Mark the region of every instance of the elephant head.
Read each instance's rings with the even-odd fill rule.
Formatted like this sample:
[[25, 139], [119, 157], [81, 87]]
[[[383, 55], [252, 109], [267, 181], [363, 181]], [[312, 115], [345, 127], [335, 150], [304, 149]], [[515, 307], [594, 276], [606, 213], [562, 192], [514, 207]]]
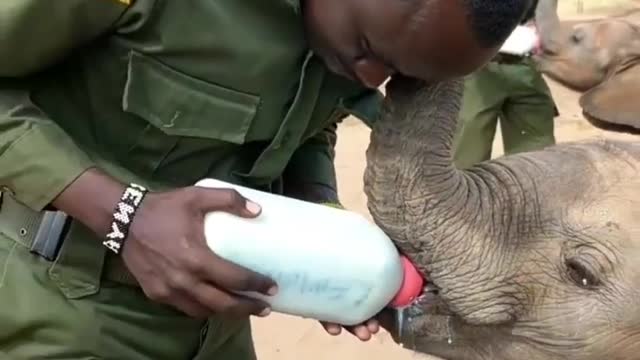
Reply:
[[640, 40], [639, 11], [634, 11], [624, 15], [590, 21], [574, 22], [560, 22], [557, 13], [557, 0], [540, 0], [536, 14], [536, 19], [541, 41], [541, 50], [534, 58], [540, 71], [567, 87], [584, 93], [580, 100], [580, 104], [587, 119], [597, 126], [605, 129], [624, 130], [634, 133], [640, 132], [637, 120], [640, 116], [640, 103], [634, 99], [640, 88]]
[[401, 334], [392, 329], [397, 341], [414, 350], [447, 359], [492, 360], [502, 359], [555, 360], [637, 359], [640, 353], [640, 183], [640, 144], [605, 140], [557, 145], [537, 152], [522, 153], [485, 162], [465, 170], [456, 169], [452, 161], [452, 144], [462, 92], [461, 79], [429, 84], [397, 75], [388, 84], [383, 114], [373, 125], [365, 175], [365, 188], [369, 210], [376, 223], [390, 236], [400, 250], [414, 262], [428, 283], [420, 300], [413, 307]]

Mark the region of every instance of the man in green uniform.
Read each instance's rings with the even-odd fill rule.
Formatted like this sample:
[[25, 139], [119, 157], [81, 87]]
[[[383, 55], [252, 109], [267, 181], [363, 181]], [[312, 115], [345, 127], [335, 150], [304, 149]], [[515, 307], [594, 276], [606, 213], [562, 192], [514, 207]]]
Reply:
[[[0, 210], [0, 353], [12, 359], [255, 359], [248, 315], [268, 315], [268, 305], [236, 295], [237, 290], [276, 294], [277, 282], [219, 258], [206, 247], [202, 229], [205, 212], [222, 211], [248, 218], [259, 216], [260, 207], [229, 190], [192, 187], [198, 180], [208, 177], [319, 203], [338, 203], [333, 156], [336, 124], [349, 113], [372, 122], [382, 99], [376, 88], [394, 72], [427, 79], [467, 74], [492, 57], [519, 20], [528, 1], [435, 0], [431, 1], [323, 0], [217, 0], [170, 1], [166, 0], [1, 0], [0, 5], [0, 183], [2, 194]], [[374, 320], [348, 330], [364, 341], [379, 329]], [[340, 333], [339, 325], [325, 324], [329, 334]]]
[[[465, 84], [465, 92], [460, 117], [459, 129], [456, 135], [454, 159], [458, 168], [467, 168], [491, 158], [492, 147], [499, 118], [505, 154], [531, 151], [555, 144], [554, 121], [557, 111], [550, 90], [541, 73], [537, 71], [531, 59], [527, 57], [500, 53], [483, 67], [467, 77]], [[534, 4], [523, 21], [523, 24], [533, 21], [536, 5]]]

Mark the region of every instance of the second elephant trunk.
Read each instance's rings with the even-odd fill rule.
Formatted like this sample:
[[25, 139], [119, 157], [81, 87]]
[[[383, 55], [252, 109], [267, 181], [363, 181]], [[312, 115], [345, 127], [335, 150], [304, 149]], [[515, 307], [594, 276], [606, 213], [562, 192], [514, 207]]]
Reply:
[[557, 52], [560, 48], [559, 39], [561, 29], [561, 25], [558, 13], [558, 0], [539, 0], [535, 14], [535, 18], [536, 24], [539, 34], [542, 47], [544, 50], [553, 53]]

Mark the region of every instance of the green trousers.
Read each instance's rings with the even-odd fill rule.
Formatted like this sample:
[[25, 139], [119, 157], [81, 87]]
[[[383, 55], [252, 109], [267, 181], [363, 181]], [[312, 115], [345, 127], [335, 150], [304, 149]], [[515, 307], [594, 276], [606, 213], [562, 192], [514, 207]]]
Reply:
[[139, 287], [110, 280], [105, 274], [99, 241], [85, 242], [88, 230], [77, 224], [73, 225], [57, 260], [49, 261], [30, 252], [29, 247], [34, 230], [33, 221], [23, 222], [15, 203], [4, 196], [0, 209], [0, 359], [22, 360], [51, 359], [68, 360], [87, 359], [140, 360], [255, 360], [249, 318], [233, 319], [214, 317], [208, 321], [191, 319], [174, 309], [149, 301]]
[[493, 61], [466, 78], [458, 129], [454, 143], [454, 160], [458, 168], [466, 168], [483, 161], [490, 159], [497, 124], [499, 118], [502, 133], [505, 155], [535, 150], [555, 144], [554, 127], [554, 117], [558, 114], [550, 91], [543, 77], [527, 59], [518, 62], [507, 64]]

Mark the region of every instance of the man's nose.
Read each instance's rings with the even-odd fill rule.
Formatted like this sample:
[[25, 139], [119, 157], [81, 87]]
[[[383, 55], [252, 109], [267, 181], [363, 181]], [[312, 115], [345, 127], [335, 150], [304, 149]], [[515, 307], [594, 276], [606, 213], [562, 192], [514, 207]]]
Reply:
[[371, 59], [359, 59], [354, 65], [354, 72], [360, 81], [366, 86], [370, 88], [377, 88], [383, 84], [395, 72], [383, 63], [379, 61]]

